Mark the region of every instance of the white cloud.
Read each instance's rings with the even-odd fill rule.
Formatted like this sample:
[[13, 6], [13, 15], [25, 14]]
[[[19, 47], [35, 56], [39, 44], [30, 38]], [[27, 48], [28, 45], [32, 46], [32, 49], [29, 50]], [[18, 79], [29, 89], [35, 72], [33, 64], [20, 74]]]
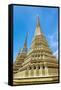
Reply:
[[53, 56], [54, 54], [58, 59], [58, 32], [53, 33], [52, 35], [48, 35], [47, 37], [49, 42], [49, 45], [53, 52]]
[[58, 60], [58, 50], [57, 50], [52, 54], [57, 57]]

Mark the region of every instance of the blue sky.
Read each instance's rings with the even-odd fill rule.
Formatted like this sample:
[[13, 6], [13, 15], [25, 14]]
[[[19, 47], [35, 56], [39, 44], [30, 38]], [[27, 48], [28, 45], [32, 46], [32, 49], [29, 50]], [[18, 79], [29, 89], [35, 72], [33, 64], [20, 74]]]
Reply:
[[13, 30], [14, 28], [13, 33], [13, 53], [14, 57], [13, 55], [14, 61], [16, 57], [21, 48], [23, 48], [24, 43], [27, 31], [29, 34], [28, 33], [28, 38], [27, 43], [28, 41], [27, 45], [29, 49], [32, 41], [32, 37], [33, 38], [36, 26], [37, 16], [39, 16], [40, 22], [40, 24], [42, 31], [44, 34], [47, 40], [49, 45], [52, 50], [53, 54], [57, 56], [58, 54], [57, 55], [58, 49], [58, 8], [54, 8], [40, 7], [33, 7], [29, 6], [31, 7], [27, 6], [14, 6], [13, 17]]

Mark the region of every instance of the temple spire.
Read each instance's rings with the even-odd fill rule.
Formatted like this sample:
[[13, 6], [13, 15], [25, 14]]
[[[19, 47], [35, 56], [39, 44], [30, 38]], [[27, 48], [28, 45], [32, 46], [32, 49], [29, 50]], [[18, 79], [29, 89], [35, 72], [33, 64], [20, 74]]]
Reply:
[[27, 48], [27, 40], [28, 34], [27, 32], [24, 44], [24, 48]]
[[27, 32], [24, 44], [24, 46], [21, 53], [27, 53], [27, 40], [28, 34]]
[[41, 35], [41, 33], [40, 22], [39, 16], [37, 16], [37, 21], [36, 25], [35, 34], [34, 33], [35, 36], [40, 35]]

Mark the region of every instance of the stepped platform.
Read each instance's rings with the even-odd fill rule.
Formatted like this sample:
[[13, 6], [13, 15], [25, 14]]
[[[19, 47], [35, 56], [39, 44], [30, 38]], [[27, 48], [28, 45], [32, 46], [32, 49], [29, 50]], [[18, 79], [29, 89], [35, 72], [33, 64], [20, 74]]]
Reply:
[[47, 76], [49, 77], [44, 76], [42, 77], [36, 77], [24, 78], [15, 78], [13, 81], [13, 85], [17, 86], [18, 85], [26, 85], [39, 84], [45, 84], [54, 83], [58, 83], [59, 82], [58, 78], [59, 80], [58, 76]]

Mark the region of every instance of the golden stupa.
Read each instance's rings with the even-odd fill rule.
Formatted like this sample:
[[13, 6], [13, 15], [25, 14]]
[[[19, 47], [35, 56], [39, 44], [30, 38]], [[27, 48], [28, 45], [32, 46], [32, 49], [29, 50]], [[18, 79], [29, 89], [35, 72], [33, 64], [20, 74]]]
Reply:
[[13, 84], [15, 85], [30, 84], [36, 84], [45, 83], [49, 83], [58, 82], [58, 62], [55, 56], [53, 56], [51, 49], [50, 49], [47, 41], [44, 35], [41, 30], [40, 24], [39, 17], [37, 17], [37, 23], [34, 36], [32, 42], [31, 46], [29, 50], [27, 50], [27, 35], [26, 37], [23, 49], [22, 48], [21, 53], [19, 53], [13, 66]]

